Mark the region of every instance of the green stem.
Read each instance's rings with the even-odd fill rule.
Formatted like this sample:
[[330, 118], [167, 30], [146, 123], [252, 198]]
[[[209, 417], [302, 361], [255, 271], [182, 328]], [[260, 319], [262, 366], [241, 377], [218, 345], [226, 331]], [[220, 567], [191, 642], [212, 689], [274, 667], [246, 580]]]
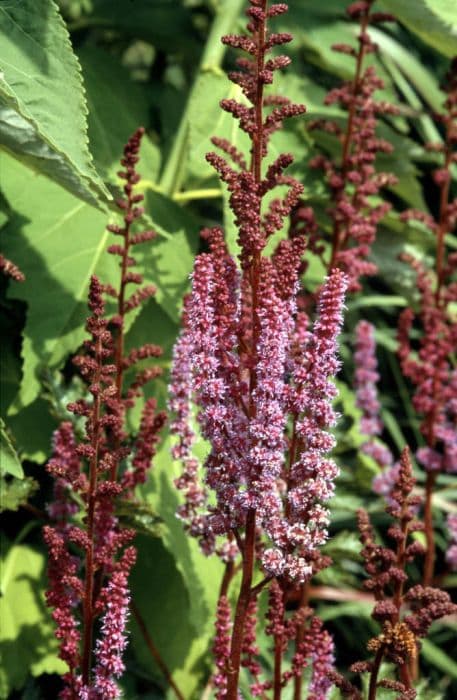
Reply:
[[187, 103], [174, 142], [173, 146], [162, 173], [159, 185], [161, 191], [169, 195], [174, 195], [178, 190], [183, 170], [182, 165], [187, 147], [189, 123], [189, 107], [194, 96], [198, 78], [203, 72], [219, 71], [226, 48], [220, 41], [221, 36], [230, 32], [236, 21], [244, 4], [244, 0], [222, 0], [216, 13], [201, 59], [194, 83], [189, 93]]
[[177, 202], [184, 202], [201, 199], [217, 198], [221, 198], [224, 194], [220, 188], [208, 188], [206, 189], [188, 190], [181, 192], [175, 193], [173, 196], [173, 200]]

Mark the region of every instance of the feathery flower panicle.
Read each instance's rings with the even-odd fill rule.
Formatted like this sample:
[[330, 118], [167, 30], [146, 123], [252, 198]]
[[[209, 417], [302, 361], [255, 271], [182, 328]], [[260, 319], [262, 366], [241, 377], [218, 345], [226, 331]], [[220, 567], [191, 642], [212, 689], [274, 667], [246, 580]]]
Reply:
[[308, 700], [325, 700], [327, 697], [332, 685], [329, 676], [334, 667], [334, 644], [333, 639], [328, 631], [324, 629], [322, 621], [317, 617], [313, 617], [311, 621], [309, 629], [305, 632], [304, 644], [305, 648], [302, 653], [310, 658], [312, 669], [310, 683], [308, 687]]
[[[418, 273], [418, 287], [421, 295], [420, 308], [417, 320], [422, 328], [419, 351], [415, 353], [411, 347], [409, 337], [415, 319], [413, 311], [408, 307], [401, 315], [398, 326], [399, 354], [403, 374], [415, 385], [413, 404], [418, 413], [423, 415], [421, 430], [426, 441], [426, 446], [418, 449], [416, 455], [419, 462], [429, 472], [457, 473], [457, 403], [455, 399], [457, 390], [457, 372], [453, 366], [451, 357], [457, 342], [457, 322], [449, 306], [435, 305], [433, 290], [433, 275], [424, 269], [422, 264], [408, 256], [403, 256]], [[447, 296], [446, 291], [442, 289], [441, 296]]]
[[[339, 368], [335, 360], [336, 338], [341, 323], [345, 278], [338, 270], [334, 272], [322, 289], [319, 312], [307, 345], [292, 360], [293, 312], [290, 298], [285, 303], [273, 286], [262, 289], [264, 280], [276, 279], [270, 262], [265, 259], [260, 271], [258, 314], [260, 329], [257, 348], [257, 364], [252, 373], [255, 383], [251, 398], [256, 417], [250, 420], [247, 414], [249, 376], [234, 348], [224, 356], [217, 344], [224, 334], [219, 326], [214, 328], [215, 290], [218, 284], [213, 275], [217, 260], [211, 253], [200, 256], [195, 265], [192, 294], [186, 305], [186, 327], [175, 350], [174, 378], [183, 380], [172, 385], [172, 407], [179, 407], [185, 387], [190, 387], [200, 410], [198, 417], [204, 437], [210, 441], [213, 447], [206, 461], [206, 482], [217, 494], [217, 506], [206, 506], [205, 490], [188, 478], [189, 460], [195, 478], [198, 467], [189, 452], [189, 423], [182, 423], [182, 410], [171, 427], [179, 432], [180, 441], [175, 449], [175, 455], [185, 456], [186, 471], [177, 483], [187, 492], [186, 504], [179, 515], [190, 514], [189, 529], [203, 539], [205, 551], [215, 546], [215, 536], [229, 533], [235, 527], [241, 527], [247, 508], [257, 508], [259, 525], [276, 546], [265, 549], [262, 559], [265, 570], [273, 575], [285, 574], [302, 581], [311, 574], [310, 558], [326, 538], [327, 513], [320, 503], [331, 497], [337, 470], [335, 464], [322, 456], [333, 446], [333, 440], [325, 429], [337, 420], [330, 405], [336, 391], [329, 379]], [[295, 443], [300, 442], [301, 449], [290, 455], [291, 463], [288, 474], [284, 474], [286, 446], [284, 434], [288, 413], [296, 419]], [[284, 477], [288, 480], [287, 498], [281, 496], [277, 482]], [[286, 366], [293, 367], [290, 383], [286, 383]], [[241, 318], [237, 315], [232, 321], [234, 330], [241, 325]], [[190, 420], [190, 409], [186, 408], [185, 419]], [[188, 352], [181, 355], [183, 342]]]
[[[390, 208], [388, 202], [374, 203], [373, 198], [378, 197], [382, 187], [396, 185], [396, 178], [390, 174], [376, 171], [375, 164], [377, 153], [391, 153], [392, 145], [376, 135], [377, 122], [381, 116], [398, 113], [393, 105], [375, 99], [374, 93], [384, 87], [373, 66], [363, 67], [365, 57], [377, 49], [369, 33], [369, 27], [387, 21], [394, 21], [392, 15], [372, 11], [373, 0], [360, 3], [352, 3], [347, 10], [349, 18], [360, 23], [357, 48], [344, 44], [334, 44], [333, 50], [353, 57], [355, 62], [354, 78], [331, 90], [326, 99], [326, 105], [336, 104], [348, 113], [345, 127], [333, 120], [323, 119], [311, 122], [311, 128], [323, 130], [335, 136], [341, 142], [341, 161], [335, 164], [330, 157], [320, 155], [311, 160], [311, 166], [322, 169], [325, 173], [330, 192], [331, 204], [328, 211], [333, 223], [330, 260], [324, 262], [330, 270], [337, 266], [349, 276], [349, 291], [361, 290], [360, 277], [376, 274], [376, 266], [368, 260], [380, 220], [386, 215]], [[297, 209], [292, 226], [294, 231], [302, 229], [310, 233], [315, 241], [315, 222], [306, 209], [301, 208], [303, 215]], [[323, 259], [324, 248], [314, 246], [313, 252]]]
[[[416, 316], [409, 307], [402, 313], [399, 323], [399, 355], [403, 372], [416, 387], [413, 403], [416, 409], [423, 417], [421, 428], [428, 445], [417, 452], [418, 461], [429, 471], [457, 472], [457, 374], [452, 362], [451, 357], [457, 343], [457, 318], [451, 310], [451, 304], [457, 300], [457, 284], [453, 278], [457, 265], [457, 256], [451, 253], [446, 258], [445, 235], [453, 231], [457, 222], [457, 199], [450, 201], [450, 169], [457, 161], [457, 131], [455, 125], [457, 117], [457, 58], [450, 67], [446, 88], [448, 93], [445, 105], [445, 112], [438, 118], [443, 124], [445, 139], [443, 144], [428, 144], [429, 149], [441, 154], [443, 162], [441, 167], [434, 172], [434, 178], [439, 190], [440, 211], [436, 220], [424, 212], [409, 210], [403, 214], [404, 221], [419, 220], [432, 231], [436, 239], [436, 265], [434, 271], [428, 269], [419, 261], [406, 254], [402, 258], [411, 265], [417, 276], [417, 285], [420, 296], [419, 312]], [[418, 353], [413, 353], [409, 339], [410, 330], [416, 320], [421, 327]]]
[[[122, 526], [116, 514], [117, 498], [132, 499], [134, 488], [145, 481], [166, 414], [156, 411], [156, 403], [152, 398], [145, 402], [138, 434], [130, 437], [126, 428], [127, 413], [141, 395], [144, 384], [160, 372], [155, 366], [139, 370], [127, 387], [124, 376], [126, 370], [160, 355], [158, 346], [148, 344], [126, 353], [124, 346], [124, 324], [126, 314], [155, 290], [149, 285], [128, 296], [127, 289], [130, 285], [142, 285], [141, 275], [130, 270], [136, 264], [131, 247], [153, 239], [153, 231], [134, 233], [131, 228], [144, 211], [136, 205], [144, 198], [133, 191], [139, 179], [136, 166], [143, 129], [138, 129], [125, 146], [120, 178], [124, 180], [124, 197], [116, 202], [123, 213], [124, 226], [110, 225], [107, 230], [121, 238], [122, 243], [110, 246], [109, 253], [120, 257], [120, 278], [118, 288], [102, 284], [96, 276], [91, 276], [88, 305], [91, 313], [85, 326], [90, 338], [84, 342], [83, 352], [73, 360], [87, 384], [88, 396], [69, 404], [68, 410], [85, 419], [85, 436], [76, 441], [71, 422], [63, 422], [54, 437], [53, 455], [46, 468], [54, 477], [54, 499], [47, 509], [55, 525], [44, 527], [44, 536], [49, 552], [47, 604], [53, 608], [53, 617], [57, 624], [56, 636], [61, 642], [60, 655], [70, 668], [60, 698], [108, 700], [121, 696], [117, 681], [123, 670], [122, 653], [126, 644], [125, 630], [129, 598], [127, 578], [135, 559], [135, 548], [127, 546], [136, 532]], [[116, 300], [116, 312], [109, 317], [105, 308], [105, 295]], [[101, 619], [100, 636], [94, 645], [93, 640], [95, 623]], [[131, 466], [125, 466], [127, 457], [132, 452]], [[76, 547], [80, 554], [69, 553]]]
[[[426, 637], [431, 622], [443, 616], [457, 611], [457, 606], [453, 605], [447, 593], [436, 589], [419, 585], [408, 587], [409, 578], [406, 566], [425, 550], [418, 541], [411, 538], [412, 533], [423, 529], [423, 524], [416, 519], [415, 514], [419, 499], [411, 494], [415, 484], [408, 448], [402, 452], [397, 478], [386, 510], [394, 520], [388, 531], [388, 536], [396, 542], [393, 548], [376, 544], [372, 527], [367, 511], [360, 510], [358, 514], [359, 527], [363, 548], [362, 552], [368, 577], [363, 586], [374, 595], [376, 601], [372, 617], [382, 625], [381, 633], [368, 642], [368, 650], [376, 654], [373, 661], [356, 662], [350, 669], [356, 673], [368, 672], [370, 676], [370, 698], [374, 698], [376, 687], [395, 687], [407, 697], [416, 697], [409, 671], [409, 662], [417, 657], [420, 646], [420, 638]], [[396, 665], [399, 680], [385, 679], [379, 680], [378, 675], [383, 658]], [[344, 690], [340, 679], [335, 678], [336, 684]], [[350, 697], [350, 684], [346, 683], [346, 692]], [[406, 602], [410, 610], [410, 615], [404, 612]]]
[[129, 610], [130, 596], [128, 586], [128, 575], [135, 561], [136, 553], [134, 547], [129, 547], [124, 553], [121, 559], [100, 596], [105, 611], [101, 623], [101, 636], [97, 641], [95, 650], [96, 662], [94, 673], [94, 682], [95, 696], [109, 700], [114, 700], [120, 697], [119, 688], [114, 680], [120, 678], [124, 670], [123, 653], [127, 644], [126, 626]]
[[[271, 236], [283, 228], [304, 188], [284, 172], [294, 159], [289, 153], [269, 158], [270, 139], [286, 118], [304, 113], [305, 106], [292, 104], [287, 98], [266, 94], [266, 87], [273, 82], [274, 72], [290, 63], [286, 56], [270, 56], [272, 49], [292, 40], [290, 34], [270, 32], [270, 21], [287, 10], [286, 3], [271, 4], [266, 0], [249, 0], [247, 34], [224, 36], [223, 42], [248, 54], [237, 60], [239, 70], [228, 75], [241, 89], [245, 100], [223, 100], [220, 107], [234, 116], [252, 144], [248, 158], [227, 140], [216, 137], [212, 143], [225, 154], [209, 153], [207, 158], [226, 185], [238, 232], [239, 264], [230, 255], [220, 228], [203, 231], [208, 251], [197, 256], [192, 277], [192, 290], [185, 302], [182, 331], [174, 350], [170, 405], [175, 414], [171, 431], [178, 437], [172, 453], [183, 462], [183, 473], [176, 483], [186, 498], [178, 513], [191, 534], [199, 538], [204, 553], [218, 552], [225, 562], [241, 553], [243, 573], [226, 667], [227, 699], [235, 700], [243, 651], [251, 644], [243, 635], [250, 611], [254, 565], [259, 563], [267, 576], [305, 582], [322, 560], [317, 549], [325, 542], [328, 513], [323, 504], [332, 495], [337, 466], [324, 456], [334, 445], [328, 429], [336, 420], [331, 404], [336, 392], [331, 380], [338, 369], [336, 338], [340, 330], [347, 280], [345, 274], [334, 268], [320, 291], [318, 314], [313, 327], [304, 329], [304, 316], [296, 311], [304, 245], [303, 236], [281, 242], [270, 257], [264, 251]], [[198, 428], [210, 447], [203, 466], [191, 454], [196, 432], [191, 406], [195, 405]], [[264, 198], [280, 186], [281, 196]], [[260, 693], [260, 686], [254, 676], [255, 693]]]
[[[427, 213], [412, 209], [403, 214], [404, 221], [419, 220], [430, 229], [436, 240], [436, 260], [434, 270], [428, 268], [420, 261], [409, 255], [402, 256], [416, 273], [419, 296], [419, 308], [416, 313], [410, 308], [406, 308], [401, 314], [398, 325], [399, 357], [403, 374], [414, 384], [413, 406], [422, 417], [421, 430], [427, 444], [416, 451], [417, 460], [427, 472], [424, 515], [427, 550], [424, 572], [424, 584], [430, 584], [433, 579], [435, 548], [433, 526], [432, 495], [437, 477], [441, 472], [457, 473], [457, 373], [453, 356], [457, 342], [457, 318], [452, 306], [457, 299], [457, 283], [454, 278], [457, 267], [457, 255], [446, 250], [446, 235], [454, 230], [457, 222], [457, 198], [451, 200], [451, 169], [457, 162], [457, 59], [453, 60], [449, 71], [446, 84], [447, 95], [443, 114], [438, 116], [444, 131], [444, 143], [428, 145], [429, 149], [441, 155], [441, 165], [434, 173], [434, 180], [438, 189], [439, 211], [435, 218]], [[419, 326], [419, 340], [413, 349], [410, 340], [412, 326]]]
[[226, 687], [227, 683], [226, 672], [230, 654], [230, 634], [232, 626], [231, 619], [231, 610], [229, 602], [225, 596], [221, 596], [218, 602], [215, 627], [216, 631], [215, 638], [213, 645], [213, 653], [217, 670], [213, 675], [212, 682], [217, 690], [216, 697], [219, 700], [226, 697]]

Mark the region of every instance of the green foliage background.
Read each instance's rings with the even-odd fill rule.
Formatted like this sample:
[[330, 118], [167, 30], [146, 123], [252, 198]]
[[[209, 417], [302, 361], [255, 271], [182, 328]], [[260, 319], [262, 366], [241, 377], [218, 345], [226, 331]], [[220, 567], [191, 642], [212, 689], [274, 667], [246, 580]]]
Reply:
[[[0, 698], [55, 698], [63, 665], [57, 658], [50, 616], [44, 605], [45, 555], [39, 528], [51, 487], [43, 466], [49, 454], [52, 430], [66, 414], [65, 406], [81, 389], [67, 362], [83, 341], [88, 281], [94, 272], [113, 284], [118, 270], [106, 252], [106, 222], [116, 220], [112, 200], [119, 185], [115, 173], [124, 142], [139, 124], [148, 128], [140, 162], [148, 216], [160, 235], [139, 261], [142, 275], [159, 286], [158, 296], [132, 317], [126, 343], [157, 342], [164, 346], [163, 366], [167, 371], [178, 328], [180, 307], [199, 242], [199, 228], [224, 221], [229, 246], [236, 253], [236, 233], [224, 193], [204, 159], [213, 133], [243, 143], [230, 116], [220, 110], [218, 100], [237, 94], [222, 70], [234, 61], [218, 39], [241, 25], [243, 0], [32, 0], [0, 0], [0, 249], [26, 273], [23, 285], [1, 279], [2, 359], [1, 394], [2, 564], [0, 578]], [[394, 172], [399, 181], [389, 194], [395, 210], [383, 221], [373, 254], [382, 274], [366, 283], [364, 293], [350, 300], [342, 346], [344, 366], [339, 382], [341, 414], [337, 457], [343, 471], [332, 507], [334, 536], [327, 546], [335, 564], [320, 575], [318, 584], [348, 589], [353, 596], [348, 602], [317, 602], [318, 611], [335, 635], [340, 666], [365, 655], [364, 644], [374, 629], [369, 609], [357, 597], [363, 572], [354, 530], [354, 510], [367, 505], [382, 533], [386, 523], [381, 504], [369, 493], [375, 465], [356, 454], [362, 440], [352, 391], [351, 330], [358, 319], [367, 318], [378, 326], [386, 440], [397, 453], [407, 441], [414, 448], [421, 444], [417, 420], [395, 358], [395, 324], [400, 308], [415, 301], [415, 281], [397, 256], [406, 249], [422, 257], [433, 253], [433, 241], [423, 228], [400, 224], [397, 213], [410, 206], [436, 210], [430, 173], [437, 158], [424, 149], [425, 141], [441, 139], [430, 113], [439, 110], [444, 98], [439, 88], [450, 57], [457, 54], [457, 12], [454, 0], [383, 0], [378, 7], [396, 12], [401, 24], [373, 31], [380, 51], [372, 60], [386, 83], [381, 97], [401, 105], [401, 114], [381, 124], [380, 132], [395, 145], [394, 153], [379, 160], [380, 168]], [[166, 436], [156, 458], [152, 476], [142, 495], [151, 509], [127, 516], [139, 527], [139, 560], [132, 578], [133, 595], [158, 649], [187, 698], [201, 697], [210, 669], [209, 650], [221, 565], [202, 556], [174, 516], [178, 499], [172, 483], [179, 467], [172, 463]], [[352, 60], [330, 50], [334, 42], [354, 42], [357, 29], [345, 20], [345, 0], [290, 0], [290, 13], [278, 19], [278, 30], [293, 31], [292, 67], [279, 79], [275, 90], [309, 106], [307, 116], [287, 127], [273, 142], [272, 155], [290, 150], [296, 158], [294, 172], [305, 184], [305, 198], [314, 207], [323, 228], [328, 228], [326, 190], [317, 174], [306, 165], [318, 148], [337, 153], [337, 145], [328, 136], [305, 130], [307, 121], [328, 114], [344, 119], [336, 108], [323, 106], [327, 89], [352, 74]], [[457, 696], [455, 623], [436, 625], [422, 652], [422, 665], [431, 683], [421, 685], [420, 698], [432, 700]], [[172, 697], [133, 620], [123, 687], [128, 700]], [[455, 505], [456, 486], [442, 477], [437, 498], [439, 563], [445, 546], [444, 517]], [[312, 264], [305, 283], [311, 288], [321, 280], [322, 269]], [[162, 405], [166, 400], [166, 376], [155, 388]], [[261, 640], [263, 663], [272, 664], [268, 641]]]

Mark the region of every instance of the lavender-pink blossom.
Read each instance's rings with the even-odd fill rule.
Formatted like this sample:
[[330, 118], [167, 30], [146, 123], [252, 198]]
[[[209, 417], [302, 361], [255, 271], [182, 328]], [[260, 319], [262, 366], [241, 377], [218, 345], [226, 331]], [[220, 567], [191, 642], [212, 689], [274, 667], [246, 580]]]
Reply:
[[120, 678], [124, 670], [123, 653], [127, 644], [126, 627], [129, 611], [130, 595], [128, 585], [128, 576], [136, 556], [134, 547], [126, 549], [119, 564], [109, 580], [105, 590], [101, 595], [104, 602], [105, 611], [101, 623], [101, 636], [97, 641], [95, 653], [96, 659], [93, 685], [96, 698], [102, 700], [115, 700], [120, 697], [120, 690], [115, 680]]
[[[263, 259], [260, 266], [256, 317], [258, 326], [255, 367], [249, 368], [244, 363], [251, 360], [235, 350], [237, 340], [243, 332], [243, 291], [218, 231], [207, 234], [211, 252], [198, 257], [194, 268], [192, 293], [186, 303], [185, 328], [175, 349], [171, 404], [177, 413], [172, 428], [179, 436], [174, 456], [184, 457], [184, 472], [177, 483], [186, 492], [186, 503], [180, 510], [181, 517], [188, 516], [190, 532], [200, 537], [205, 552], [214, 551], [216, 538], [240, 526], [248, 509], [255, 508], [258, 514], [258, 524], [269, 537], [261, 559], [265, 570], [272, 575], [283, 575], [303, 581], [312, 574], [311, 555], [325, 542], [328, 513], [321, 504], [330, 498], [338, 471], [335, 464], [323, 456], [333, 447], [333, 439], [326, 429], [337, 420], [331, 405], [336, 391], [331, 379], [338, 370], [336, 338], [341, 324], [346, 277], [335, 269], [321, 290], [315, 326], [306, 333], [298, 326], [301, 344], [297, 347], [295, 331], [298, 255], [290, 253], [296, 269], [289, 269], [288, 280], [281, 276], [280, 260]], [[189, 451], [192, 441], [190, 393], [199, 408], [198, 418], [204, 437], [210, 441], [211, 449], [205, 464], [206, 484], [217, 493], [217, 505], [205, 506], [205, 488], [198, 486], [196, 463]], [[294, 417], [295, 435], [292, 439], [302, 447], [290, 455], [290, 466], [286, 469], [287, 442], [284, 435], [289, 414]], [[223, 314], [217, 290], [225, 290], [227, 297]], [[281, 480], [287, 483], [286, 494], [279, 487]], [[230, 275], [231, 293], [229, 297], [226, 275]], [[249, 395], [249, 380], [254, 387]]]

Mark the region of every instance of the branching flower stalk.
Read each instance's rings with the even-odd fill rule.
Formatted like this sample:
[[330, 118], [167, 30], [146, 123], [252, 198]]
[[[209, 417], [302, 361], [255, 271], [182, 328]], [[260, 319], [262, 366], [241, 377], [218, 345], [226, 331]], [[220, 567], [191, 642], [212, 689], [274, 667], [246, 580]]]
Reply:
[[[424, 570], [424, 585], [430, 585], [434, 577], [435, 543], [433, 523], [432, 498], [437, 477], [441, 472], [457, 473], [457, 372], [453, 358], [457, 341], [457, 319], [450, 305], [457, 300], [457, 284], [454, 277], [457, 266], [457, 255], [453, 253], [446, 254], [445, 236], [455, 230], [457, 219], [457, 198], [451, 199], [451, 167], [457, 163], [457, 60], [453, 61], [448, 76], [448, 95], [445, 105], [445, 113], [439, 116], [444, 128], [444, 143], [428, 145], [429, 150], [440, 153], [443, 160], [442, 166], [434, 171], [434, 180], [439, 189], [439, 212], [437, 218], [419, 210], [409, 210], [402, 215], [405, 221], [418, 220], [427, 226], [436, 238], [435, 270], [428, 270], [423, 263], [409, 255], [403, 255], [403, 259], [410, 264], [417, 275], [417, 285], [420, 297], [419, 310], [416, 315], [409, 307], [400, 316], [398, 330], [400, 363], [403, 373], [415, 386], [413, 404], [418, 413], [422, 415], [421, 431], [427, 444], [415, 453], [418, 460], [427, 472], [424, 516], [427, 547]], [[415, 321], [419, 325], [421, 334], [417, 354], [410, 344], [410, 332]]]
[[[56, 635], [61, 642], [60, 655], [69, 668], [60, 697], [70, 700], [108, 700], [120, 697], [117, 681], [124, 669], [122, 655], [127, 642], [125, 632], [130, 600], [128, 574], [135, 560], [135, 548], [129, 544], [135, 534], [134, 530], [122, 527], [116, 515], [116, 502], [121, 498], [131, 500], [136, 486], [144, 482], [165, 417], [164, 412], [157, 412], [155, 399], [145, 401], [138, 433], [131, 437], [126, 430], [126, 415], [141, 395], [143, 386], [160, 373], [160, 368], [151, 366], [138, 370], [127, 389], [123, 390], [125, 370], [132, 368], [140, 361], [158, 357], [161, 351], [157, 345], [146, 345], [124, 354], [125, 315], [156, 292], [152, 286], [142, 286], [142, 276], [130, 270], [136, 263], [130, 252], [132, 246], [151, 240], [155, 234], [151, 231], [132, 233], [132, 224], [143, 215], [143, 209], [137, 205], [143, 197], [134, 193], [134, 186], [139, 180], [136, 166], [143, 129], [138, 129], [125, 147], [120, 178], [125, 181], [124, 196], [116, 202], [124, 214], [124, 226], [110, 225], [107, 229], [122, 238], [122, 245], [111, 245], [108, 252], [121, 257], [119, 289], [103, 284], [95, 276], [91, 277], [89, 296], [90, 315], [86, 327], [91, 339], [84, 342], [85, 352], [73, 360], [87, 384], [91, 400], [81, 399], [68, 406], [69, 411], [85, 419], [85, 438], [77, 442], [71, 422], [62, 423], [55, 436], [53, 457], [46, 467], [55, 478], [54, 501], [49, 507], [49, 513], [56, 525], [44, 527], [44, 536], [49, 549], [49, 587], [47, 598], [57, 625]], [[112, 317], [106, 315], [104, 294], [116, 298], [117, 313]], [[138, 285], [139, 289], [127, 297], [127, 285]], [[95, 627], [101, 628], [98, 638], [94, 643]]]
[[[423, 524], [415, 517], [420, 498], [412, 495], [414, 481], [409, 451], [407, 447], [402, 453], [397, 477], [386, 510], [395, 519], [388, 531], [389, 537], [395, 541], [395, 547], [391, 548], [376, 544], [368, 513], [360, 509], [358, 516], [366, 570], [368, 577], [363, 586], [374, 595], [376, 602], [372, 615], [382, 626], [381, 633], [369, 641], [368, 650], [374, 653], [374, 660], [358, 662], [351, 666], [351, 671], [357, 673], [369, 673], [369, 683], [368, 700], [376, 700], [378, 687], [398, 691], [400, 700], [413, 700], [416, 696], [409, 670], [409, 664], [416, 656], [420, 648], [420, 639], [426, 637], [432, 622], [457, 611], [457, 606], [452, 603], [448, 594], [438, 589], [419, 585], [408, 586], [409, 578], [406, 565], [425, 552], [423, 546], [411, 538], [412, 532], [423, 530]], [[349, 698], [361, 698], [360, 691], [338, 674], [332, 673], [333, 680]], [[399, 679], [378, 678], [383, 659], [393, 662], [398, 671]]]
[[[290, 233], [292, 237], [304, 232], [308, 236], [308, 251], [319, 258], [329, 271], [336, 267], [347, 272], [350, 292], [361, 291], [361, 276], [376, 274], [377, 268], [368, 258], [375, 239], [379, 222], [391, 208], [389, 203], [374, 204], [371, 199], [379, 195], [382, 187], [396, 184], [396, 178], [391, 174], [376, 172], [375, 161], [378, 153], [391, 153], [392, 145], [375, 135], [380, 116], [398, 113], [393, 105], [375, 100], [374, 93], [383, 86], [373, 67], [364, 67], [367, 55], [377, 51], [368, 31], [370, 26], [394, 20], [393, 15], [372, 11], [373, 0], [352, 2], [347, 9], [348, 18], [359, 22], [358, 48], [345, 44], [337, 44], [332, 47], [337, 52], [350, 56], [355, 60], [354, 78], [329, 92], [325, 103], [331, 105], [336, 103], [348, 113], [344, 126], [335, 120], [323, 119], [310, 123], [311, 129], [321, 129], [337, 137], [341, 145], [341, 157], [337, 164], [331, 158], [320, 154], [311, 161], [311, 166], [323, 169], [330, 191], [330, 204], [328, 212], [332, 221], [332, 234], [329, 259], [325, 256], [326, 249], [312, 210], [302, 204], [292, 213]], [[367, 440], [365, 450], [381, 460], [381, 466], [390, 465], [383, 473], [384, 478], [390, 475], [392, 459], [387, 450], [377, 442]], [[301, 680], [298, 676], [295, 680], [295, 699], [301, 698]]]
[[[306, 314], [298, 313], [296, 303], [304, 244], [303, 237], [281, 241], [269, 258], [263, 250], [273, 234], [281, 230], [304, 188], [284, 172], [294, 158], [284, 153], [265, 166], [270, 136], [281, 127], [284, 118], [304, 113], [304, 106], [291, 104], [287, 98], [264, 95], [264, 88], [273, 81], [274, 71], [289, 64], [286, 56], [267, 57], [273, 48], [292, 40], [289, 34], [269, 32], [268, 21], [288, 9], [284, 3], [269, 5], [266, 0], [250, 0], [248, 36], [229, 35], [223, 38], [224, 43], [244, 50], [249, 56], [237, 59], [240, 69], [228, 77], [240, 86], [247, 103], [223, 99], [221, 107], [235, 116], [251, 141], [250, 163], [229, 141], [215, 137], [214, 143], [230, 160], [211, 152], [207, 157], [229, 189], [231, 206], [239, 232], [240, 268], [228, 251], [220, 228], [204, 231], [208, 252], [197, 256], [192, 277], [192, 291], [185, 304], [182, 333], [175, 347], [171, 391], [171, 407], [175, 414], [172, 429], [179, 439], [172, 452], [185, 465], [177, 484], [186, 497], [178, 512], [191, 534], [199, 538], [204, 553], [217, 552], [226, 563], [241, 555], [241, 581], [233, 622], [229, 616], [225, 585], [219, 602], [216, 653], [218, 698], [237, 699], [240, 668], [245, 654], [254, 598], [270, 580], [304, 582], [323, 564], [318, 548], [325, 542], [328, 513], [322, 504], [332, 496], [337, 466], [325, 456], [334, 444], [326, 429], [337, 420], [330, 403], [337, 393], [331, 379], [338, 370], [336, 338], [341, 325], [346, 276], [335, 268], [321, 288], [316, 319], [311, 329]], [[197, 405], [200, 429], [211, 450], [202, 468], [193, 455], [192, 401]], [[287, 193], [266, 203], [265, 196], [280, 185]], [[256, 567], [262, 569], [262, 579], [254, 585]], [[255, 678], [250, 692], [258, 692], [258, 682]]]
[[[335, 51], [353, 57], [355, 63], [354, 78], [329, 91], [326, 100], [327, 105], [337, 104], [348, 113], [344, 127], [334, 120], [322, 119], [311, 123], [311, 129], [319, 128], [337, 137], [341, 145], [341, 158], [339, 163], [334, 163], [329, 156], [320, 155], [311, 160], [311, 166], [320, 168], [324, 171], [330, 191], [330, 206], [328, 212], [332, 220], [332, 235], [329, 260], [325, 261], [323, 255], [325, 249], [320, 245], [314, 247], [314, 252], [320, 256], [329, 271], [335, 268], [345, 271], [349, 278], [349, 291], [361, 290], [360, 276], [376, 274], [377, 267], [367, 259], [376, 236], [378, 223], [392, 207], [387, 203], [373, 204], [372, 198], [379, 195], [381, 188], [394, 185], [397, 179], [390, 173], [376, 172], [375, 163], [377, 153], [392, 153], [392, 145], [376, 135], [377, 122], [381, 116], [396, 114], [397, 108], [385, 102], [375, 100], [374, 93], [385, 86], [372, 66], [364, 67], [367, 55], [376, 51], [376, 47], [369, 34], [369, 27], [394, 19], [391, 14], [371, 11], [374, 0], [359, 0], [350, 4], [347, 10], [348, 18], [359, 22], [358, 48], [342, 43], [332, 46]], [[316, 224], [308, 209], [304, 208], [295, 213], [294, 228], [301, 225], [315, 237]]]

